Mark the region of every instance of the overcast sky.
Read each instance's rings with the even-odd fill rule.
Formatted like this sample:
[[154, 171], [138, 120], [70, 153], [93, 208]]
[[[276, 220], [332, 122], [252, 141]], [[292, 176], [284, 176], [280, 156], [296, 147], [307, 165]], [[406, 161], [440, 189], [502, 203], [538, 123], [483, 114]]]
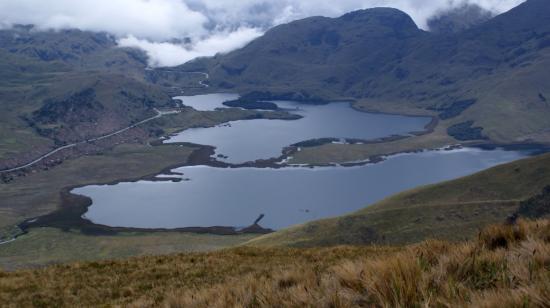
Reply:
[[[5, 28], [17, 24], [33, 24], [43, 30], [74, 28], [85, 30], [109, 32], [118, 38], [120, 46], [139, 47], [148, 53], [151, 66], [171, 66], [180, 64], [200, 56], [211, 56], [221, 52], [227, 52], [240, 47], [259, 36], [267, 29], [275, 25], [310, 16], [319, 15], [333, 17], [358, 9], [382, 6], [398, 8], [408, 13], [421, 28], [426, 28], [426, 20], [440, 11], [462, 5], [467, 2], [476, 4], [495, 13], [505, 12], [525, 0], [321, 0], [0, 0], [0, 27]], [[172, 40], [188, 38], [192, 41], [185, 45], [181, 43], [177, 44]]]

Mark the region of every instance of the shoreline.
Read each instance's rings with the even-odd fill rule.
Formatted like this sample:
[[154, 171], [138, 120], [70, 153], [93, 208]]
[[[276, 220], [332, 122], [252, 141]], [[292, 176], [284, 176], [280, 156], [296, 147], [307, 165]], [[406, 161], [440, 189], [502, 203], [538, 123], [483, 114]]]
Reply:
[[247, 227], [241, 228], [222, 226], [198, 227], [164, 228], [147, 228], [125, 227], [116, 227], [93, 223], [93, 222], [83, 217], [92, 203], [92, 199], [86, 196], [75, 194], [70, 191], [77, 187], [69, 187], [62, 190], [61, 195], [61, 204], [60, 208], [49, 214], [33, 218], [26, 220], [17, 226], [23, 231], [15, 237], [12, 241], [18, 237], [27, 233], [34, 228], [56, 228], [64, 231], [77, 230], [85, 235], [94, 236], [113, 236], [123, 232], [152, 233], [164, 233], [171, 232], [221, 235], [224, 236], [229, 235], [258, 234], [258, 235], [271, 233], [275, 230], [261, 227], [259, 224], [254, 223]]

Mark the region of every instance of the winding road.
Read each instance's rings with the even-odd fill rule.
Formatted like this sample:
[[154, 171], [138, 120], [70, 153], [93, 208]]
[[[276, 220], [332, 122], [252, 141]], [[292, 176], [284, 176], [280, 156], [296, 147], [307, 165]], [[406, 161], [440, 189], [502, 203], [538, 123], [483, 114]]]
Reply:
[[203, 83], [209, 79], [209, 75], [208, 73], [200, 72], [192, 72], [197, 74], [201, 74], [206, 77], [205, 78], [204, 80], [199, 81], [199, 84], [205, 88], [208, 88], [209, 86], [210, 85]]
[[155, 116], [151, 117], [129, 126], [106, 135], [66, 145], [57, 148], [28, 163], [20, 166], [8, 169], [0, 170], [0, 173], [4, 173], [16, 171], [26, 168], [30, 167], [59, 152], [63, 150], [75, 147], [79, 145], [91, 142], [99, 141], [113, 136], [118, 135], [131, 129], [166, 115], [180, 113], [181, 111], [177, 110], [165, 111], [161, 111], [155, 108], [153, 110], [157, 113]]
[[7, 244], [16, 240], [16, 238], [12, 238], [12, 239], [1, 242], [0, 241], [0, 245]]

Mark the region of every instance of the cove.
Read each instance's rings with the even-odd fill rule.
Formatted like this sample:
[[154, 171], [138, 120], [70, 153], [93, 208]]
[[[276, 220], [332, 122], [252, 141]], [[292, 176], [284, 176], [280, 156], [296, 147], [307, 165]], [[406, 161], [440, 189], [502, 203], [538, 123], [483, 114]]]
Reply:
[[263, 227], [278, 229], [303, 222], [350, 213], [403, 190], [464, 176], [500, 164], [516, 160], [530, 155], [529, 151], [507, 151], [499, 149], [489, 151], [472, 148], [431, 151], [417, 153], [393, 155], [380, 163], [354, 167], [325, 167], [321, 168], [291, 167], [279, 169], [261, 168], [216, 168], [205, 166], [182, 167], [174, 170], [183, 174], [181, 183], [143, 181], [110, 185], [96, 185], [73, 189], [73, 193], [92, 197], [93, 203], [84, 217], [98, 224], [121, 227], [158, 228], [228, 226], [241, 227], [250, 225], [261, 213], [266, 217], [260, 222]]

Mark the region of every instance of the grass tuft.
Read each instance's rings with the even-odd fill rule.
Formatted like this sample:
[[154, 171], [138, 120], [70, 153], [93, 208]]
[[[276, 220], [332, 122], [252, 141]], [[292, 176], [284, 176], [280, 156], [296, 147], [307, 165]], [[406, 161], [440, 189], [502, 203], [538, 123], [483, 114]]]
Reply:
[[479, 237], [479, 241], [481, 245], [485, 245], [488, 249], [493, 250], [500, 248], [508, 248], [509, 246], [521, 241], [525, 240], [526, 236], [526, 223], [523, 221], [518, 222], [520, 223], [515, 224], [497, 225], [493, 225], [486, 228], [480, 232]]

